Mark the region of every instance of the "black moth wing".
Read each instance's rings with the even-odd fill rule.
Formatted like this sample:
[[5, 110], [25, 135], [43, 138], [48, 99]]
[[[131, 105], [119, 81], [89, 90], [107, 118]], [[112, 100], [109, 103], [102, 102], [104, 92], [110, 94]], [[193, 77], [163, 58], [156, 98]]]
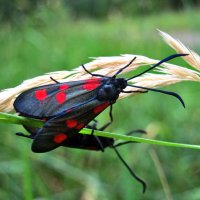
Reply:
[[[81, 139], [89, 140], [89, 137], [77, 136], [82, 134], [77, 133], [83, 128], [98, 115], [111, 104], [108, 102], [103, 102], [96, 99], [90, 99], [92, 100], [86, 103], [81, 106], [74, 107], [74, 108], [66, 111], [46, 121], [44, 125], [38, 132], [34, 139], [32, 146], [32, 150], [37, 153], [50, 151], [60, 146], [72, 147], [77, 148], [87, 148], [81, 141]], [[88, 142], [88, 146], [89, 144], [91, 142]], [[79, 140], [77, 144], [77, 140]], [[89, 145], [88, 148], [89, 150]]]
[[97, 91], [106, 81], [106, 78], [94, 78], [80, 81], [76, 81], [46, 85], [33, 88], [22, 93], [17, 97], [14, 103], [14, 107], [16, 111], [20, 113], [20, 115], [35, 118], [41, 119], [46, 118], [44, 119], [49, 119], [62, 113], [70, 109], [71, 108], [81, 106], [91, 99], [96, 97]]
[[[105, 149], [105, 148], [113, 145], [114, 143], [114, 139], [105, 137], [91, 135], [79, 134], [73, 134], [73, 137], [64, 141], [62, 144], [62, 146], [70, 148], [82, 149], [87, 150], [97, 150], [95, 151], [101, 150], [102, 152], [102, 148]], [[25, 129], [30, 133], [31, 133], [29, 137], [33, 139], [34, 139], [40, 129], [41, 128], [30, 127], [24, 126]], [[89, 128], [91, 129], [91, 125]], [[94, 130], [96, 130], [95, 128]], [[100, 145], [101, 143], [101, 147]], [[86, 127], [87, 129], [87, 126]]]

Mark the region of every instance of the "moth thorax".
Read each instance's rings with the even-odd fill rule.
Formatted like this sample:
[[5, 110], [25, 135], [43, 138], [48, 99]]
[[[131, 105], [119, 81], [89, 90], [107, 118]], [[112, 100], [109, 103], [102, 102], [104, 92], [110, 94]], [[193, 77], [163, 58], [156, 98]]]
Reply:
[[111, 102], [116, 101], [117, 97], [118, 98], [121, 91], [121, 89], [120, 89], [113, 84], [112, 83], [108, 83], [104, 85], [102, 85], [104, 86], [100, 88], [97, 95], [98, 100], [103, 101], [109, 101]]

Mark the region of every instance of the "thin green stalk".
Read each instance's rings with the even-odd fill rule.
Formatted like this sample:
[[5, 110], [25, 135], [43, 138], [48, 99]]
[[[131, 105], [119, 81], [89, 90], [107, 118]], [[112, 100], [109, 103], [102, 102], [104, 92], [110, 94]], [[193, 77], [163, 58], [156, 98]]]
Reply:
[[40, 127], [45, 123], [40, 120], [38, 120], [36, 119], [23, 117], [15, 114], [4, 113], [0, 112], [0, 122], [7, 123], [16, 124], [25, 125], [33, 127]]
[[[200, 151], [200, 145], [194, 145], [179, 143], [175, 143], [163, 141], [150, 139], [138, 137], [132, 136], [123, 135], [114, 133], [98, 131], [94, 131], [94, 135], [117, 139], [119, 140], [130, 141], [142, 143], [146, 143], [149, 144], [165, 146], [172, 147], [188, 148], [195, 149], [199, 149]], [[87, 129], [85, 128], [80, 131], [81, 134], [91, 134], [91, 129]]]
[[[94, 131], [94, 135], [99, 136], [111, 138], [120, 140], [137, 142], [142, 143], [157, 145], [172, 147], [186, 148], [195, 149], [199, 149], [200, 151], [200, 145], [194, 145], [179, 143], [175, 143], [157, 140], [150, 139], [132, 136], [123, 135], [119, 134], [101, 131]], [[15, 114], [1, 113], [0, 111], [0, 122], [24, 125], [34, 127], [40, 127], [45, 123], [39, 120], [20, 116], [19, 116]], [[85, 128], [80, 131], [80, 134], [85, 134], [90, 135], [91, 133], [91, 129], [90, 129]]]

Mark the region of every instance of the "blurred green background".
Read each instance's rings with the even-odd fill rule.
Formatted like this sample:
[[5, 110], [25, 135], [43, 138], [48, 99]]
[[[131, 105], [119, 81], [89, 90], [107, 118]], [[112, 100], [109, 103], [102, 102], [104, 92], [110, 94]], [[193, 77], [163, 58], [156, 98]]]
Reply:
[[[0, 0], [0, 66], [1, 72], [0, 89], [3, 89], [16, 86], [26, 79], [41, 75], [47, 72], [72, 69], [82, 64], [90, 61], [89, 57], [100, 56], [111, 56], [129, 53], [143, 55], [157, 59], [161, 59], [175, 52], [163, 42], [156, 29], [165, 31], [178, 38], [192, 49], [200, 53], [200, 4], [198, 0], [171, 0], [167, 1], [151, 0], [100, 0], [14, 0]], [[151, 200], [167, 199], [196, 200], [200, 199], [200, 152], [193, 150], [155, 146], [143, 144], [132, 144], [118, 148], [124, 158], [139, 176], [143, 177], [148, 182], [148, 188], [145, 194], [141, 193], [141, 185], [131, 177], [129, 173], [116, 156], [112, 149], [106, 149], [105, 153], [63, 148], [59, 148], [54, 151], [44, 154], [35, 154], [30, 151], [31, 141], [25, 138], [16, 137], [15, 132], [24, 131], [22, 127], [16, 125], [0, 124], [1, 135], [0, 146], [0, 199], [30, 199], [109, 200], [123, 199], [128, 200], [138, 199]], [[182, 108], [179, 102], [173, 98], [156, 93], [151, 92], [128, 98], [118, 102], [114, 106], [114, 123], [109, 127], [109, 131], [123, 134], [134, 129], [144, 129], [148, 131], [151, 138], [175, 142], [200, 144], [199, 127], [199, 119], [200, 113], [199, 102], [198, 83], [184, 82], [163, 89], [177, 92], [182, 96], [186, 104], [186, 109]], [[108, 112], [103, 112], [99, 118], [102, 124], [108, 120]], [[180, 65], [187, 66], [180, 57], [172, 62]]]

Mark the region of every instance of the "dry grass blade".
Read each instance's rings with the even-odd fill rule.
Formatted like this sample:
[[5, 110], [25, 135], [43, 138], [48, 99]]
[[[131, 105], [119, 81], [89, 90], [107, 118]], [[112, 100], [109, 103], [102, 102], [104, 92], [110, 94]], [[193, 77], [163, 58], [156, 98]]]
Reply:
[[186, 47], [183, 43], [178, 40], [174, 38], [168, 34], [162, 31], [158, 30], [160, 34], [166, 43], [173, 48], [176, 52], [181, 53], [185, 53], [190, 54], [186, 57], [184, 57], [184, 60], [193, 67], [198, 70], [200, 70], [200, 56], [195, 52]]
[[53, 82], [50, 78], [50, 76], [53, 76], [54, 78], [59, 80], [66, 77], [67, 76], [73, 72], [63, 71], [59, 71], [61, 72], [57, 72], [48, 74], [41, 76], [36, 77], [28, 80], [26, 80], [19, 85], [13, 88], [6, 89], [1, 91], [0, 94], [0, 111], [7, 112], [9, 112], [13, 110], [13, 103], [16, 97], [21, 93], [26, 90], [30, 89], [30, 88], [53, 83]]
[[[42, 76], [36, 77], [32, 79], [27, 80], [23, 82], [19, 85], [13, 88], [7, 89], [0, 92], [0, 112], [8, 112], [13, 111], [13, 103], [16, 97], [22, 92], [31, 88], [43, 85], [54, 83], [50, 78], [51, 77], [60, 82], [63, 82], [81, 80], [91, 78], [91, 75], [84, 71], [82, 67], [80, 66], [71, 71], [61, 71], [49, 73]], [[159, 74], [151, 73], [147, 73], [130, 81], [136, 85], [151, 88], [161, 87], [183, 81], [191, 81], [200, 82], [200, 74], [198, 71], [194, 70], [187, 69], [187, 68], [167, 63], [163, 63], [162, 67], [156, 68]], [[156, 64], [161, 60], [156, 60], [144, 56], [127, 54], [125, 55], [109, 57], [100, 57], [94, 58], [94, 60], [84, 65], [89, 71], [108, 76], [112, 76], [114, 74], [128, 63], [136, 56], [136, 60], [128, 67], [121, 73], [125, 73], [136, 69], [142, 66]], [[160, 31], [164, 39], [179, 53], [188, 53], [192, 54], [183, 58], [189, 63], [196, 69], [200, 69], [200, 56], [187, 48], [181, 43], [165, 33]], [[126, 94], [122, 93], [119, 98], [123, 98], [130, 95], [138, 94], [139, 93]], [[132, 90], [127, 87], [126, 90]], [[134, 89], [135, 91], [140, 89]]]

